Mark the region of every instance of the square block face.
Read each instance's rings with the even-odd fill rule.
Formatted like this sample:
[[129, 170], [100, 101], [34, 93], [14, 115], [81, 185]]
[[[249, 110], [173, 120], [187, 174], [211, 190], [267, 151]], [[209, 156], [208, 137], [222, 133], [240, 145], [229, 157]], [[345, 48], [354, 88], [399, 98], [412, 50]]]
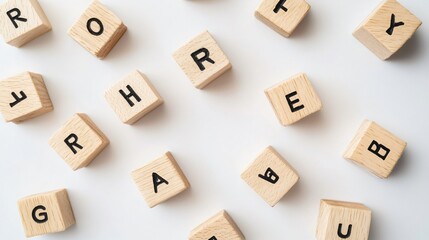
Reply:
[[241, 177], [247, 184], [271, 206], [273, 206], [296, 184], [299, 179], [299, 177], [295, 170], [283, 159], [277, 151], [270, 146], [266, 148], [242, 174]]
[[321, 200], [320, 210], [316, 235], [317, 240], [340, 240], [344, 239], [353, 240], [368, 240], [371, 220], [371, 210], [365, 206], [359, 203], [344, 202], [328, 200]]
[[265, 93], [269, 100], [279, 120], [282, 125], [289, 125], [313, 113], [318, 111], [322, 108], [322, 104], [318, 96], [314, 90], [310, 82], [305, 74], [298, 74], [289, 79], [278, 84], [266, 90]]
[[382, 3], [358, 28], [353, 34], [356, 38], [379, 57], [384, 60], [388, 58], [403, 46], [411, 37], [422, 23], [418, 18], [414, 16], [411, 12], [395, 0], [387, 0]]
[[135, 182], [150, 208], [151, 208], [175, 196], [190, 187], [189, 182], [170, 152], [166, 152], [163, 156], [132, 172], [132, 176]]
[[106, 92], [105, 97], [110, 105], [119, 117], [121, 121], [128, 124], [132, 124], [164, 102], [163, 100], [156, 90], [146, 78], [139, 71], [134, 71], [134, 72], [113, 86]]
[[74, 170], [87, 166], [109, 143], [107, 137], [103, 134], [86, 114], [80, 113], [76, 113], [69, 121], [65, 123], [63, 127], [54, 134], [49, 141], [50, 146], [70, 165], [70, 167]]
[[31, 237], [44, 234], [63, 231], [75, 223], [74, 215], [69, 200], [67, 192], [65, 189], [58, 190], [29, 196], [19, 200], [18, 203], [22, 223], [27, 237]]
[[298, 25], [308, 13], [310, 9], [310, 5], [304, 0], [262, 0], [259, 6], [255, 12], [255, 16], [274, 30], [286, 37], [289, 37]]
[[0, 32], [6, 42], [11, 45], [19, 47], [45, 33], [51, 30], [51, 25], [43, 10], [37, 0], [8, 0], [0, 6]]
[[97, 0], [95, 0], [86, 10], [76, 23], [71, 28], [68, 33], [75, 40], [91, 53], [101, 59], [107, 56], [110, 51], [116, 44], [125, 32], [127, 28], [118, 17], [117, 17], [108, 9]]
[[54, 110], [47, 90], [41, 75], [29, 72], [24, 72], [22, 74], [0, 81], [0, 111], [7, 123], [11, 121], [16, 123], [33, 118], [42, 114]]
[[195, 38], [179, 49], [173, 54], [175, 60], [191, 81], [195, 87], [201, 89], [232, 67], [229, 61], [209, 32], [206, 31], [195, 37]]
[[372, 121], [365, 120], [362, 124], [354, 138], [349, 145], [344, 155], [344, 157], [366, 168], [379, 177], [383, 178], [387, 178], [393, 170], [395, 166], [402, 154], [407, 144], [407, 143], [402, 140]]
[[223, 210], [217, 214], [206, 221], [193, 230], [189, 236], [189, 240], [244, 240], [245, 238], [238, 227], [226, 211]]

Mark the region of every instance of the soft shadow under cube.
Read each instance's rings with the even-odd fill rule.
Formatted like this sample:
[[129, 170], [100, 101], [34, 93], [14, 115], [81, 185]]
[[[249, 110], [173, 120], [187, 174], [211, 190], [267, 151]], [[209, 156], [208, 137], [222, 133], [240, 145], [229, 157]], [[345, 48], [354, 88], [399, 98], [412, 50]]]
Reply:
[[218, 213], [197, 227], [190, 233], [189, 240], [244, 240], [245, 238], [240, 230], [233, 220], [225, 210], [223, 210]]

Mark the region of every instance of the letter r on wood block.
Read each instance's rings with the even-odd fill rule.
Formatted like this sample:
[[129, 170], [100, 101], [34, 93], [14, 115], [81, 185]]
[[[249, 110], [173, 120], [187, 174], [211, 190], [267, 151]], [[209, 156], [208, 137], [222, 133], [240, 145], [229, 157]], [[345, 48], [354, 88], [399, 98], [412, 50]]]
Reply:
[[191, 240], [220, 240], [224, 239], [233, 240], [244, 240], [245, 238], [240, 230], [233, 220], [225, 210], [221, 211], [195, 228], [191, 232], [188, 239]]

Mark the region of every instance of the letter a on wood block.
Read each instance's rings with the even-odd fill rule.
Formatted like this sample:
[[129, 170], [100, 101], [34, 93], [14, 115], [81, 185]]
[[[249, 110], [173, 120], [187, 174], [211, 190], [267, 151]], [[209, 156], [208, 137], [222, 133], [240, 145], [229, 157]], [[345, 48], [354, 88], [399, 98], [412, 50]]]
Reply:
[[381, 178], [387, 178], [393, 170], [401, 156], [407, 144], [407, 143], [402, 140], [372, 121], [365, 120], [362, 124], [353, 140], [352, 140], [344, 154], [344, 158], [348, 159], [359, 165], [364, 167], [376, 175]]
[[128, 124], [132, 124], [151, 111], [163, 103], [163, 100], [156, 90], [140, 71], [135, 71], [113, 86], [106, 92], [105, 97], [110, 105], [119, 117], [121, 121]]
[[203, 88], [232, 67], [229, 61], [209, 32], [205, 31], [176, 51], [173, 55], [175, 60], [196, 88], [202, 89]]
[[171, 198], [184, 191], [190, 187], [189, 182], [170, 152], [166, 152], [163, 156], [132, 172], [132, 176], [138, 188], [142, 194], [150, 208], [151, 208]]
[[244, 236], [233, 220], [228, 214], [225, 210], [223, 210], [217, 214], [206, 221], [197, 227], [190, 233], [189, 240], [244, 240], [245, 238]]
[[371, 220], [371, 210], [362, 204], [358, 203], [334, 201], [332, 200], [321, 200], [316, 236], [317, 240], [340, 240], [344, 239], [353, 240], [368, 240]]
[[109, 143], [108, 139], [88, 116], [82, 113], [76, 113], [69, 121], [65, 123], [63, 127], [54, 134], [49, 141], [51, 146], [70, 166], [74, 170], [87, 166]]
[[111, 50], [121, 38], [127, 29], [123, 22], [108, 9], [97, 0], [95, 0], [86, 10], [76, 23], [71, 28], [68, 33], [75, 40], [91, 53], [101, 59], [107, 56]]
[[275, 149], [270, 146], [265, 149], [247, 169], [241, 174], [241, 178], [259, 195], [271, 206], [275, 206], [280, 199], [296, 184], [299, 179], [297, 172], [288, 163]]
[[37, 0], [6, 0], [0, 7], [0, 32], [4, 39], [7, 43], [16, 47], [19, 47], [30, 41], [51, 30], [51, 25], [43, 10]]
[[400, 49], [412, 36], [422, 23], [418, 18], [414, 16], [411, 12], [395, 0], [387, 0], [382, 2], [372, 14], [357, 28], [353, 34], [356, 38], [382, 60], [387, 59]]
[[53, 106], [50, 99], [49, 95], [41, 75], [29, 72], [24, 72], [22, 74], [0, 81], [0, 111], [7, 122], [12, 122], [17, 123], [40, 115], [53, 110]]
[[65, 230], [75, 223], [75, 219], [66, 189], [63, 189], [34, 195], [23, 198], [18, 201], [18, 205], [21, 217], [21, 220], [27, 237], [31, 237], [44, 234], [64, 231]]

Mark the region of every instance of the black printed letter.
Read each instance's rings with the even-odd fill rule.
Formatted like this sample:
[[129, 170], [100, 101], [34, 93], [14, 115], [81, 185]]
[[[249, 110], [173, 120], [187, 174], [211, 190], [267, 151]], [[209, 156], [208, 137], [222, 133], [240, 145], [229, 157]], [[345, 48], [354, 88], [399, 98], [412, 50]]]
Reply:
[[404, 22], [400, 21], [402, 22], [395, 22], [395, 15], [393, 14], [391, 14], [391, 17], [390, 26], [386, 31], [387, 34], [392, 35], [395, 27], [401, 26], [404, 25]]
[[23, 91], [20, 91], [20, 93], [21, 97], [17, 97], [19, 96], [14, 92], [11, 93], [11, 94], [15, 100], [15, 101], [9, 104], [12, 109], [15, 105], [16, 105], [28, 97], [26, 95]]
[[207, 240], [216, 240], [218, 239], [214, 236], [212, 236], [212, 237]]
[[345, 239], [350, 237], [352, 229], [352, 225], [350, 224], [349, 224], [347, 232], [345, 235], [342, 232], [342, 224], [340, 223], [338, 227], [338, 229], [337, 233], [340, 238]]
[[[376, 155], [383, 160], [385, 160], [388, 155], [390, 151], [390, 149], [383, 145], [378, 143], [377, 141], [373, 140], [370, 145], [369, 144], [368, 150]], [[381, 149], [384, 150], [384, 155], [380, 154], [380, 151]], [[374, 146], [375, 148], [375, 149], [373, 148]]]
[[[101, 35], [104, 31], [104, 27], [102, 23], [99, 19], [95, 18], [90, 18], [87, 22], [87, 30], [93, 35], [97, 36]], [[99, 25], [99, 29], [98, 31], [94, 31], [91, 26], [92, 22], [98, 23], [96, 24]]]
[[[77, 143], [78, 139], [77, 135], [73, 133], [69, 135], [64, 141], [69, 148], [70, 148], [75, 155], [77, 153], [77, 150], [73, 147], [75, 146], [76, 148], [83, 149], [83, 147], [79, 144]], [[71, 142], [70, 139], [73, 139]]]
[[[209, 56], [210, 53], [209, 52], [206, 48], [202, 48], [192, 53], [191, 56], [195, 62], [198, 66], [201, 71], [204, 71], [205, 69], [204, 65], [202, 63], [205, 61], [207, 61], [213, 64], [215, 64], [215, 63]], [[204, 53], [204, 55], [202, 58], [198, 58], [197, 55], [201, 54], [199, 53]]]
[[290, 98], [298, 94], [297, 93], [295, 90], [294, 92], [290, 93], [285, 96], [289, 106], [292, 112], [295, 112], [300, 110], [304, 108], [304, 105], [301, 104], [301, 105], [294, 107], [293, 105], [299, 102], [299, 99], [291, 100]]
[[[21, 12], [18, 8], [14, 8], [12, 9], [8, 11], [7, 10], [7, 14], [9, 18], [12, 22], [15, 28], [18, 28], [18, 24], [15, 22], [18, 21], [27, 22], [27, 19], [25, 18], [19, 17], [21, 16]], [[13, 17], [12, 14], [14, 12], [16, 13]]]
[[130, 93], [127, 96], [125, 93], [122, 89], [120, 90], [119, 91], [119, 92], [125, 99], [132, 108], [135, 105], [131, 99], [131, 97], [134, 97], [139, 103], [141, 100], [142, 99], [138, 96], [130, 85], [127, 85], [126, 87]]
[[157, 193], [158, 193], [158, 186], [163, 183], [167, 184], [167, 185], [169, 184], [168, 181], [167, 181], [156, 173], [154, 171], [152, 174], [154, 188], [154, 192]]
[[279, 177], [271, 168], [267, 168], [266, 173], [265, 171], [264, 175], [260, 174], [258, 176], [263, 179], [273, 184], [275, 184], [279, 179]]
[[277, 12], [281, 9], [285, 11], [286, 12], [289, 10], [285, 7], [284, 6], [284, 5], [287, 0], [280, 0], [276, 5], [274, 9], [273, 10], [274, 13], [279, 13]]
[[[41, 205], [37, 205], [32, 211], [32, 216], [33, 220], [37, 223], [43, 223], [47, 221], [48, 221], [48, 216], [47, 212], [43, 212], [39, 213], [37, 217], [36, 214], [36, 212], [39, 210], [43, 210], [45, 211], [47, 209], [43, 206]], [[38, 217], [42, 217], [43, 218], [38, 218]]]

